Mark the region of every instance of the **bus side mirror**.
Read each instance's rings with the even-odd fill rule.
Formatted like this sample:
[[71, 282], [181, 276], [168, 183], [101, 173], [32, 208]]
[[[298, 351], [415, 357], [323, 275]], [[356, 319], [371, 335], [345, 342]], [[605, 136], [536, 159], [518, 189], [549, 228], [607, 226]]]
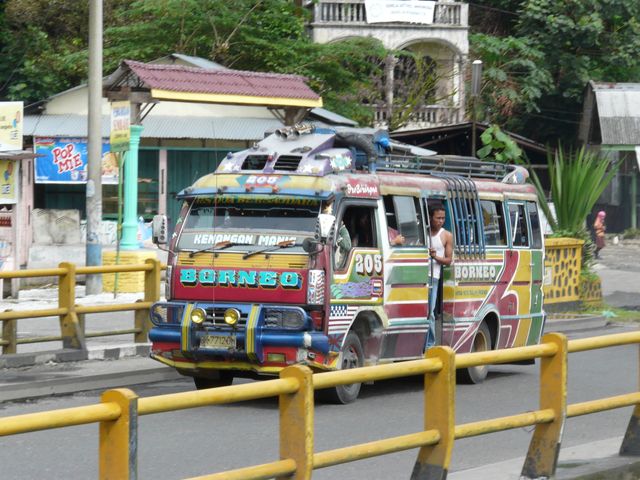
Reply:
[[322, 242], [314, 238], [308, 237], [303, 240], [302, 245], [302, 249], [306, 252], [310, 254], [315, 254], [319, 253], [322, 249]]
[[164, 245], [168, 243], [168, 221], [166, 215], [154, 215], [152, 223], [152, 240], [154, 244], [159, 245]]
[[324, 241], [329, 237], [332, 228], [335, 222], [336, 218], [333, 214], [319, 214], [318, 219], [318, 231], [321, 239]]

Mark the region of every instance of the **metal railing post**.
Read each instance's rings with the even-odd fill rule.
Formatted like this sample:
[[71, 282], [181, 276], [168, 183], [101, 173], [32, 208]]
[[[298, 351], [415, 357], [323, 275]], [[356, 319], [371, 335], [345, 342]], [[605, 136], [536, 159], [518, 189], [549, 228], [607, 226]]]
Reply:
[[[635, 406], [622, 442], [619, 454], [623, 456], [640, 456], [640, 405], [636, 404]], [[638, 346], [639, 362], [640, 367], [640, 345]], [[639, 386], [640, 384], [640, 377], [639, 379]], [[640, 375], [640, 369], [639, 371], [639, 377]]]
[[[145, 259], [145, 264], [150, 264], [154, 267], [152, 269], [144, 272], [144, 301], [153, 303], [158, 301], [160, 297], [161, 271], [161, 263], [158, 259]], [[137, 310], [134, 315], [135, 321], [135, 327], [138, 331], [134, 337], [134, 343], [144, 343], [148, 341], [148, 334], [152, 324], [150, 320], [149, 310]]]
[[99, 480], [137, 480], [137, 424], [138, 420], [137, 407], [137, 395], [129, 389], [115, 389], [104, 392], [101, 398], [101, 403], [117, 403], [122, 411], [116, 420], [100, 422], [99, 433]]
[[436, 358], [442, 361], [442, 369], [437, 372], [426, 372], [425, 377], [424, 409], [425, 431], [438, 430], [440, 437], [438, 444], [421, 447], [410, 480], [446, 480], [455, 437], [455, 352], [449, 347], [440, 347], [429, 348], [425, 354], [425, 358], [431, 359]]
[[[2, 340], [9, 342], [2, 346], [2, 354], [15, 354], [17, 351], [17, 320], [6, 320], [2, 322]], [[5, 312], [9, 312], [13, 310], [10, 309], [6, 309]]]
[[278, 477], [279, 480], [289, 479], [296, 480], [307, 480], [311, 478], [313, 468], [314, 428], [314, 400], [313, 375], [309, 367], [295, 365], [286, 368], [280, 372], [280, 378], [296, 378], [300, 384], [298, 391], [292, 394], [280, 394], [279, 399], [280, 425], [280, 460], [293, 459], [296, 464], [296, 471], [292, 476]]
[[557, 345], [558, 351], [551, 357], [542, 357], [540, 368], [540, 409], [552, 409], [554, 413], [554, 420], [548, 423], [537, 424], [530, 444], [521, 475], [522, 479], [547, 478], [553, 477], [556, 470], [564, 423], [566, 418], [567, 376], [567, 337], [558, 333], [551, 333], [543, 336], [542, 343], [551, 343]]
[[66, 273], [60, 276], [58, 291], [58, 300], [59, 308], [63, 308], [67, 309], [67, 313], [60, 316], [60, 321], [61, 335], [63, 338], [63, 348], [72, 348], [85, 350], [86, 348], [84, 333], [80, 326], [75, 309], [76, 265], [68, 262], [63, 262], [59, 264], [59, 268], [65, 269]]

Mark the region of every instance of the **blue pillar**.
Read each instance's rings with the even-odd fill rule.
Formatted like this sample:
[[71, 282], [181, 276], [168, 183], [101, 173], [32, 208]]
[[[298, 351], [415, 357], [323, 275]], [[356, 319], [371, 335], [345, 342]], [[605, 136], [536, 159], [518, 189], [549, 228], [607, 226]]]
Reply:
[[139, 243], [137, 238], [138, 226], [137, 215], [138, 193], [138, 150], [141, 133], [143, 129], [142, 125], [131, 125], [130, 128], [131, 133], [130, 138], [130, 148], [126, 155], [124, 163], [124, 218], [122, 228], [122, 236], [120, 246], [123, 250], [135, 250], [139, 248]]

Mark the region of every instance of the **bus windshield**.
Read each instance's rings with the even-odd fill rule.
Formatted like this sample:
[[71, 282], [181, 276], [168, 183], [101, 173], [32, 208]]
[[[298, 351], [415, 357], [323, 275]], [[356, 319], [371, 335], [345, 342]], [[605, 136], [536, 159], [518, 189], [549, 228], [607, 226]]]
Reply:
[[240, 245], [273, 245], [280, 242], [290, 240], [300, 243], [304, 237], [313, 236], [319, 211], [319, 202], [302, 205], [297, 204], [267, 203], [215, 203], [194, 201], [186, 218], [178, 246], [181, 249], [195, 249], [224, 242], [230, 242]]

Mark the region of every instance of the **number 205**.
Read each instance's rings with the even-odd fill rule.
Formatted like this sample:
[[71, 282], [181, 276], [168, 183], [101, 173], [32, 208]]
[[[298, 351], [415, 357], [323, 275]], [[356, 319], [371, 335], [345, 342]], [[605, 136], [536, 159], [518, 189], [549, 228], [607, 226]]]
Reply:
[[356, 254], [355, 257], [355, 270], [357, 274], [370, 276], [375, 273], [380, 275], [382, 272], [382, 257], [378, 254], [374, 255], [370, 255]]

